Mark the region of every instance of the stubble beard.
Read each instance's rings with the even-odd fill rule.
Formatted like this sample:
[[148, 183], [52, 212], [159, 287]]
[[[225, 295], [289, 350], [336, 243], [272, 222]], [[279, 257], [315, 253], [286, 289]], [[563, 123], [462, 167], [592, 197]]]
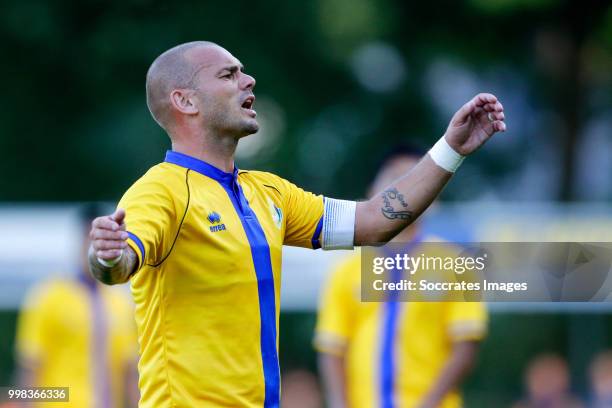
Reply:
[[254, 118], [243, 122], [243, 127], [244, 135], [241, 137], [244, 137], [257, 133], [259, 129], [259, 124]]
[[247, 119], [243, 117], [236, 117], [239, 115], [245, 115], [241, 112], [234, 114], [226, 111], [216, 118], [216, 127], [221, 134], [225, 134], [233, 137], [237, 140], [255, 133], [259, 130], [259, 125], [254, 118]]
[[[221, 137], [226, 136], [235, 138], [237, 140], [255, 133], [259, 130], [259, 125], [255, 118], [247, 118], [240, 107], [237, 111], [227, 106], [216, 105], [209, 113], [203, 124], [210, 129], [216, 134]], [[208, 103], [212, 102], [209, 99]]]

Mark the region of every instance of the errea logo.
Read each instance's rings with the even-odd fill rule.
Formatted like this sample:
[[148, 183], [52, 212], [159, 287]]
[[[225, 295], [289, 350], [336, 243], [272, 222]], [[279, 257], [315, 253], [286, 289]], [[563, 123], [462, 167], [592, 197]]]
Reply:
[[211, 232], [216, 232], [226, 230], [226, 225], [221, 223], [221, 217], [218, 213], [213, 211], [213, 212], [209, 213], [207, 217], [207, 220], [214, 225], [209, 226], [209, 228]]

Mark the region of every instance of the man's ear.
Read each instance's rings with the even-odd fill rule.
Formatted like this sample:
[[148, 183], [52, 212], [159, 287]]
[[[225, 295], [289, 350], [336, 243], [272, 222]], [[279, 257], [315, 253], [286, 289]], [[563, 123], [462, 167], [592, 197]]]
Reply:
[[199, 111], [194, 100], [195, 94], [192, 90], [184, 89], [176, 89], [171, 92], [170, 96], [170, 100], [173, 107], [178, 111], [184, 114], [191, 115], [197, 114]]

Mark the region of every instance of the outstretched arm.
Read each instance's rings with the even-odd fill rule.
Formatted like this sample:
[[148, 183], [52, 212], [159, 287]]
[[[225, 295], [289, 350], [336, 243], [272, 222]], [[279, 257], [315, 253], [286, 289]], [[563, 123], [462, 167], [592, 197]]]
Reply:
[[419, 408], [434, 408], [440, 406], [446, 395], [450, 392], [458, 387], [466, 376], [471, 370], [475, 364], [480, 342], [474, 341], [462, 341], [453, 344], [452, 354], [435, 382], [429, 391], [424, 400], [420, 403]]
[[458, 110], [453, 117], [444, 135], [421, 161], [406, 175], [390, 185], [384, 191], [367, 201], [359, 202], [356, 207], [354, 243], [358, 245], [377, 244], [388, 242], [414, 220], [428, 207], [441, 191], [465, 156], [471, 154], [487, 141], [494, 133], [506, 131], [505, 119], [502, 105], [493, 94], [482, 93], [477, 95]]
[[126, 282], [135, 269], [138, 262], [137, 255], [127, 244], [128, 235], [124, 221], [126, 213], [123, 209], [119, 209], [110, 215], [96, 218], [92, 223], [92, 228], [90, 232], [90, 237], [92, 244], [89, 251], [89, 265], [92, 275], [101, 282], [109, 285]]
[[346, 392], [346, 383], [344, 355], [336, 355], [324, 352], [320, 352], [318, 356], [318, 364], [322, 379], [327, 405], [330, 408], [343, 408], [347, 407]]

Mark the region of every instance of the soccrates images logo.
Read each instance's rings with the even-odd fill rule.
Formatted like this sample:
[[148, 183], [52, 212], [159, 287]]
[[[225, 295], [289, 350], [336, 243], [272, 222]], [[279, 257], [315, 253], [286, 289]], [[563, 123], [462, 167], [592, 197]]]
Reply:
[[216, 232], [226, 230], [226, 225], [221, 223], [221, 217], [218, 213], [213, 211], [213, 212], [209, 213], [207, 217], [208, 221], [212, 224], [209, 228], [211, 232]]

